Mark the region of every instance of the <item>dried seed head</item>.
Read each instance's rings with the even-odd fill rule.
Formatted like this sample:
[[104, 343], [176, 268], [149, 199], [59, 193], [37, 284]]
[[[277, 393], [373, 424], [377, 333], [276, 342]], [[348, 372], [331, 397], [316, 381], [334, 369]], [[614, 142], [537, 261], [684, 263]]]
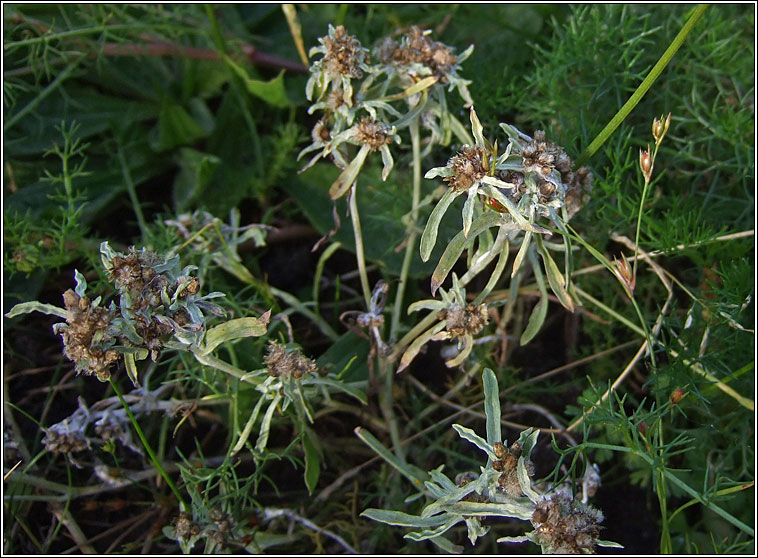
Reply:
[[489, 168], [489, 163], [487, 155], [484, 149], [478, 146], [471, 147], [467, 146], [462, 151], [448, 161], [447, 167], [453, 170], [454, 174], [443, 179], [453, 190], [467, 190], [473, 185], [487, 175]]
[[69, 288], [63, 295], [65, 307], [67, 311], [66, 324], [62, 324], [58, 329], [61, 333], [64, 345], [64, 353], [67, 358], [75, 363], [77, 371], [83, 371], [86, 375], [95, 374], [101, 381], [105, 381], [111, 376], [108, 367], [119, 359], [119, 352], [108, 348], [114, 341], [108, 329], [113, 317], [112, 312], [104, 308], [91, 306], [91, 302], [86, 296], [81, 297]]
[[418, 63], [428, 68], [434, 76], [438, 77], [441, 83], [447, 83], [447, 76], [453, 69], [457, 60], [449, 47], [440, 42], [433, 41], [418, 26], [413, 26], [403, 38], [399, 44], [387, 37], [378, 50], [380, 62], [404, 65]]
[[494, 454], [498, 459], [502, 459], [508, 454], [508, 450], [502, 442], [495, 442], [493, 445]]
[[333, 37], [327, 35], [322, 39], [327, 51], [322, 61], [325, 71], [330, 77], [335, 78], [342, 76], [359, 79], [364, 76], [360, 66], [369, 62], [369, 53], [354, 36], [348, 35], [345, 27], [340, 25], [334, 30]]
[[477, 335], [488, 321], [488, 314], [486, 304], [476, 306], [470, 303], [465, 306], [454, 305], [447, 309], [445, 315], [447, 322], [446, 329], [450, 334], [451, 338], [457, 338], [466, 335]]
[[264, 362], [268, 368], [268, 375], [275, 377], [281, 377], [298, 379], [307, 374], [315, 372], [317, 368], [316, 362], [306, 357], [298, 350], [287, 351], [286, 347], [275, 341], [269, 341], [267, 354], [264, 358]]
[[377, 122], [370, 118], [363, 118], [357, 126], [355, 133], [355, 139], [360, 143], [368, 145], [372, 152], [378, 150], [381, 146], [386, 145], [392, 142], [392, 130], [381, 123]]
[[569, 181], [564, 183], [566, 186], [565, 204], [569, 220], [588, 202], [594, 177], [592, 173], [588, 167], [584, 166], [572, 173]]
[[43, 443], [47, 451], [54, 453], [69, 453], [82, 451], [90, 447], [89, 440], [80, 432], [56, 429], [47, 429]]
[[525, 144], [521, 150], [521, 154], [525, 171], [530, 172], [534, 172], [543, 176], [548, 176], [554, 168], [560, 173], [562, 182], [565, 183], [569, 182], [571, 173], [572, 161], [561, 147], [552, 142], [546, 140], [545, 132], [541, 130], [534, 131], [533, 140]]
[[536, 528], [537, 540], [540, 544], [551, 548], [553, 553], [574, 554], [594, 552], [595, 547], [601, 527], [599, 525], [603, 520], [603, 515], [599, 510], [570, 500], [564, 496], [556, 496], [549, 500], [538, 503], [532, 516], [532, 521]]
[[311, 132], [312, 140], [314, 144], [323, 144], [328, 143], [331, 139], [331, 132], [327, 123], [325, 117], [319, 120], [314, 126]]

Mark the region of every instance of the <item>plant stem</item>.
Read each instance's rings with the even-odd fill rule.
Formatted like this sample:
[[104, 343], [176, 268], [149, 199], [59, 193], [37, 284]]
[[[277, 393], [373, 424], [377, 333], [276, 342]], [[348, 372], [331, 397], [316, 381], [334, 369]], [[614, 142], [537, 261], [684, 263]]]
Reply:
[[121, 143], [119, 141], [118, 150], [118, 156], [127, 191], [137, 220], [141, 235], [143, 239], [147, 239], [147, 226], [137, 195], [136, 190], [123, 150]]
[[348, 194], [350, 213], [354, 233], [357, 263], [363, 292], [366, 309], [368, 311], [370, 307], [371, 291], [368, 280], [365, 261], [364, 249], [360, 222], [356, 197], [357, 187], [357, 183], [354, 183], [351, 188]]
[[413, 183], [412, 205], [405, 253], [400, 275], [399, 282], [393, 309], [389, 336], [390, 342], [396, 337], [399, 327], [403, 301], [408, 279], [411, 264], [418, 236], [417, 224], [418, 208], [420, 201], [421, 168], [419, 123], [417, 117], [410, 121], [410, 130], [413, 159], [412, 175]]
[[646, 93], [672, 59], [694, 27], [703, 15], [708, 6], [703, 4], [696, 7], [683, 27], [660, 58], [654, 67], [628, 100], [580, 156], [576, 162], [576, 168], [582, 166], [593, 156], [635, 107]]
[[640, 202], [637, 219], [636, 228], [634, 247], [635, 249], [632, 276], [636, 283], [638, 259], [639, 233], [640, 235], [641, 221], [642, 215], [650, 181], [647, 176], [652, 176], [655, 160], [659, 145], [660, 144], [656, 143], [651, 162], [651, 166], [649, 174], [645, 177], [644, 182], [643, 190]]
[[180, 504], [182, 510], [188, 510], [187, 505], [171, 479], [157, 458], [154, 452], [132, 412], [129, 406], [124, 399], [112, 377], [109, 380], [112, 388], [118, 397], [128, 416], [143, 445], [153, 462], [156, 468], [174, 494]]

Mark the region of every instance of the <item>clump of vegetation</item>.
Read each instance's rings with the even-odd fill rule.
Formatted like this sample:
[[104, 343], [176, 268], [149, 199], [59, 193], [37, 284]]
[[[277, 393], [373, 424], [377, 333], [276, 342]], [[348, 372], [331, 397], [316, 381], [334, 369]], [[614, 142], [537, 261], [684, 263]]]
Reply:
[[9, 5], [4, 13], [4, 332], [4, 550], [9, 553], [315, 553], [498, 552], [593, 553], [617, 546], [630, 553], [754, 553], [754, 242], [754, 92], [752, 14], [746, 6], [594, 6], [274, 5], [102, 5]]

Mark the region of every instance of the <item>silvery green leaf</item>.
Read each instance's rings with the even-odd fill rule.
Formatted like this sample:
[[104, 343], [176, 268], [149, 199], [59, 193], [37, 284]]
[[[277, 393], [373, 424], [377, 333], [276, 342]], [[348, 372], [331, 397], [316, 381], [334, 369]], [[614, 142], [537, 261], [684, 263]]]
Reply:
[[429, 478], [427, 473], [417, 467], [399, 460], [395, 455], [391, 452], [372, 434], [364, 428], [358, 427], [354, 431], [358, 437], [392, 466], [407, 478], [418, 490], [422, 490], [423, 484]]
[[434, 529], [429, 529], [419, 532], [410, 532], [403, 537], [417, 542], [428, 539], [440, 536], [462, 520], [462, 517], [452, 516], [448, 521]]
[[163, 273], [173, 271], [178, 269], [179, 259], [179, 255], [174, 255], [166, 260], [164, 263], [153, 266], [153, 268], [156, 273]]
[[464, 205], [462, 214], [463, 218], [463, 233], [465, 237], [468, 237], [469, 232], [473, 219], [475, 204], [478, 200], [477, 187], [471, 187], [468, 191], [468, 195]]
[[486, 419], [486, 423], [487, 441], [492, 445], [502, 441], [501, 422], [501, 410], [499, 398], [499, 390], [497, 378], [491, 369], [485, 368], [483, 375], [484, 399]]
[[444, 467], [444, 463], [435, 469], [429, 471], [429, 474], [432, 480], [445, 490], [455, 490], [459, 487], [448, 477], [441, 471]]
[[543, 498], [532, 488], [526, 465], [524, 456], [523, 455], [519, 457], [517, 467], [517, 474], [520, 486], [522, 491], [530, 501], [537, 505]]
[[248, 337], [260, 337], [266, 333], [270, 315], [270, 309], [259, 318], [251, 317], [233, 319], [212, 328], [206, 332], [203, 353], [208, 354], [221, 344], [238, 339]]
[[616, 542], [603, 540], [599, 539], [595, 541], [596, 545], [601, 547], [616, 548], [625, 548], [621, 544]]
[[536, 445], [540, 431], [532, 428], [522, 431], [519, 437], [518, 442], [521, 447], [521, 455], [528, 459], [530, 457], [531, 453]]
[[329, 194], [332, 200], [337, 200], [345, 194], [355, 182], [366, 159], [370, 151], [370, 147], [364, 143], [355, 157], [339, 176], [335, 182], [330, 186]]
[[493, 446], [475, 433], [472, 429], [467, 428], [457, 424], [453, 424], [452, 427], [461, 437], [475, 445], [487, 454], [491, 459], [496, 460], [497, 458], [494, 453]]
[[459, 64], [466, 60], [466, 59], [470, 57], [474, 50], [474, 44], [470, 44], [462, 53], [460, 53], [457, 57], [456, 63]]
[[396, 373], [402, 372], [410, 363], [418, 353], [423, 345], [429, 341], [432, 337], [445, 328], [447, 324], [446, 320], [442, 320], [417, 337], [408, 347], [402, 356]]
[[509, 183], [492, 176], [484, 176], [480, 181], [484, 183], [498, 188], [512, 190], [515, 188], [515, 184]]
[[100, 245], [101, 260], [105, 269], [109, 269], [112, 267], [110, 263], [118, 254], [117, 252], [112, 249], [107, 241], [103, 241]]
[[327, 377], [317, 377], [312, 380], [313, 385], [323, 385], [337, 391], [341, 391], [359, 401], [363, 404], [367, 404], [366, 395], [364, 391], [350, 384]]
[[498, 543], [519, 543], [528, 542], [531, 540], [527, 536], [523, 535], [521, 536], [508, 536], [499, 538], [495, 541]]
[[389, 175], [393, 167], [394, 162], [388, 145], [385, 144], [380, 147], [380, 151], [382, 159], [383, 164], [383, 168], [381, 176], [383, 181], [385, 181]]
[[425, 179], [432, 179], [438, 177], [449, 177], [454, 175], [455, 171], [449, 167], [444, 166], [442, 167], [435, 167], [426, 172], [424, 176]]
[[473, 106], [470, 109], [470, 114], [471, 128], [477, 145], [484, 147], [488, 145], [487, 141], [483, 135], [483, 127], [481, 123], [478, 118]]
[[85, 296], [87, 285], [86, 279], [79, 271], [75, 269], [75, 276], [76, 286], [74, 290], [76, 294], [80, 297]]
[[542, 243], [538, 241], [538, 249], [543, 259], [545, 265], [545, 269], [550, 287], [562, 305], [568, 310], [573, 312], [574, 308], [574, 304], [570, 296], [565, 287], [565, 280], [557, 265], [550, 254], [548, 249]]
[[433, 297], [457, 262], [470, 239], [465, 236], [462, 230], [449, 242], [432, 274], [431, 281], [431, 293]]
[[498, 156], [495, 163], [495, 167], [498, 168], [501, 164], [505, 163], [507, 159], [511, 156], [513, 146], [513, 142], [514, 141], [510, 140], [506, 148], [505, 152]]
[[519, 130], [514, 126], [504, 123], [500, 123], [501, 129], [507, 134], [509, 138], [513, 140], [516, 145], [520, 147], [520, 142], [525, 141], [527, 142], [532, 141], [532, 138]]
[[429, 258], [436, 242], [439, 226], [443, 216], [454, 200], [461, 192], [451, 189], [447, 189], [433, 210], [430, 216], [421, 238], [420, 245], [420, 253], [422, 259], [425, 263]]
[[360, 515], [379, 522], [391, 525], [415, 528], [424, 528], [435, 527], [449, 521], [450, 517], [443, 515], [431, 518], [422, 518], [419, 516], [413, 515], [398, 511], [370, 508], [363, 511]]
[[410, 314], [417, 311], [422, 310], [438, 311], [444, 309], [445, 305], [442, 301], [427, 299], [413, 302], [408, 308], [406, 313]]
[[14, 305], [12, 309], [4, 315], [5, 317], [12, 318], [35, 311], [50, 315], [54, 315], [66, 319], [66, 310], [51, 304], [41, 303], [37, 301], [31, 301]]
[[135, 355], [131, 353], [125, 353], [124, 356], [125, 366], [128, 376], [132, 383], [135, 388], [139, 387], [138, 375], [138, 371], [135, 360]]
[[452, 368], [457, 366], [464, 362], [465, 360], [470, 354], [473, 348], [473, 335], [464, 335], [462, 339], [463, 339], [463, 346], [458, 355], [451, 359], [445, 361], [445, 365], [449, 368]]
[[534, 338], [541, 328], [547, 314], [548, 302], [548, 297], [542, 274], [536, 261], [536, 257], [530, 251], [529, 256], [533, 269], [540, 293], [540, 300], [532, 311], [527, 326], [521, 336], [520, 343], [522, 346], [526, 344]]
[[509, 517], [527, 520], [531, 519], [534, 509], [533, 504], [522, 504], [513, 502], [503, 503], [481, 503], [473, 502], [459, 501], [443, 506], [443, 511], [450, 513], [463, 515], [486, 516]]
[[453, 490], [447, 491], [444, 496], [431, 503], [424, 508], [421, 513], [421, 517], [430, 517], [438, 514], [442, 511], [445, 511], [450, 504], [458, 502], [473, 492], [477, 492], [483, 490], [483, 479], [477, 479]]
[[273, 414], [282, 398], [278, 390], [266, 411], [263, 418], [258, 439], [257, 439], [255, 448], [256, 452], [263, 452], [267, 446]]
[[465, 520], [467, 526], [468, 534], [468, 538], [472, 545], [475, 545], [478, 538], [486, 535], [489, 531], [490, 527], [482, 525], [480, 520], [475, 517], [466, 517]]
[[532, 234], [531, 231], [526, 231], [520, 247], [513, 264], [512, 272], [511, 277], [514, 277], [518, 273], [529, 248]]
[[529, 222], [521, 213], [515, 205], [498, 189], [486, 183], [487, 181], [483, 179], [484, 184], [479, 187], [484, 190], [486, 194], [495, 199], [508, 210], [508, 213], [511, 217], [523, 230], [538, 233], [549, 233], [550, 231], [539, 226]]

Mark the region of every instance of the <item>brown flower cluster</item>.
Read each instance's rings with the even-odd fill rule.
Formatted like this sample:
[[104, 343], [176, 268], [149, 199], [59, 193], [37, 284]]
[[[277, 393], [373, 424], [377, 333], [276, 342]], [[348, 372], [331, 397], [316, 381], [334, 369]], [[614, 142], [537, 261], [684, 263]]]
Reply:
[[553, 553], [560, 554], [576, 554], [594, 552], [601, 527], [599, 525], [603, 520], [603, 515], [599, 510], [576, 502], [565, 496], [556, 495], [552, 499], [544, 501], [537, 505], [532, 517], [532, 521], [536, 527], [537, 540], [541, 545], [550, 547]]
[[465, 306], [454, 305], [441, 312], [440, 319], [447, 319], [446, 330], [452, 338], [459, 338], [465, 335], [477, 335], [484, 327], [488, 322], [488, 315], [486, 303], [476, 306], [470, 303]]
[[108, 328], [113, 317], [112, 312], [102, 307], [94, 307], [87, 296], [81, 297], [69, 288], [63, 295], [64, 303], [66, 310], [66, 323], [59, 328], [63, 339], [65, 356], [77, 364], [77, 368], [88, 374], [95, 374], [101, 381], [105, 381], [110, 377], [109, 366], [118, 360], [120, 354], [114, 349], [103, 350], [103, 345], [107, 345], [111, 340]]
[[448, 183], [450, 188], [461, 191], [466, 190], [486, 176], [489, 170], [489, 162], [487, 154], [484, 149], [478, 146], [471, 147], [466, 146], [463, 150], [448, 161], [447, 167], [453, 170], [454, 174], [448, 177], [444, 177], [443, 180]]
[[371, 151], [377, 151], [382, 145], [386, 145], [392, 143], [392, 138], [389, 133], [390, 131], [386, 126], [367, 117], [362, 119], [356, 128], [355, 135], [356, 141], [362, 144], [368, 145]]
[[447, 74], [451, 72], [457, 61], [449, 47], [440, 42], [433, 41], [417, 26], [412, 26], [408, 33], [404, 36], [400, 44], [388, 37], [379, 48], [379, 57], [381, 62], [408, 65], [414, 63], [418, 63], [430, 69], [433, 75], [439, 78], [440, 83], [447, 83]]
[[562, 182], [566, 187], [566, 205], [570, 217], [578, 211], [586, 201], [592, 184], [593, 176], [588, 167], [582, 167], [575, 172], [572, 171], [573, 162], [565, 152], [563, 148], [547, 140], [544, 131], [538, 130], [534, 132], [533, 140], [522, 147], [521, 154], [523, 158], [525, 171], [536, 173], [541, 203], [546, 203], [551, 200], [557, 188], [551, 181], [545, 179], [554, 169], [558, 171]]
[[84, 435], [79, 432], [73, 431], [68, 432], [50, 429], [46, 433], [43, 443], [46, 450], [52, 453], [68, 453], [82, 451], [88, 449], [90, 445], [88, 440]]
[[360, 42], [354, 37], [348, 34], [344, 26], [339, 25], [335, 30], [333, 38], [327, 35], [324, 39], [324, 45], [327, 51], [323, 59], [324, 71], [333, 78], [341, 76], [359, 79], [363, 77], [363, 72], [360, 67], [362, 63], [369, 63], [369, 55], [362, 47]]
[[[517, 498], [523, 496], [523, 492], [518, 477], [518, 461], [522, 453], [521, 445], [517, 442], [513, 443], [510, 448], [506, 448], [503, 443], [494, 443], [494, 451], [499, 460], [493, 461], [493, 468], [497, 471], [501, 472], [498, 482], [499, 487], [509, 496], [513, 498]], [[530, 459], [525, 459], [525, 465], [530, 479], [534, 474], [534, 466]]]
[[275, 377], [282, 377], [299, 379], [307, 374], [315, 372], [317, 368], [315, 361], [306, 357], [298, 350], [287, 351], [285, 346], [275, 341], [269, 341], [267, 353], [263, 360], [268, 369], [268, 375]]

